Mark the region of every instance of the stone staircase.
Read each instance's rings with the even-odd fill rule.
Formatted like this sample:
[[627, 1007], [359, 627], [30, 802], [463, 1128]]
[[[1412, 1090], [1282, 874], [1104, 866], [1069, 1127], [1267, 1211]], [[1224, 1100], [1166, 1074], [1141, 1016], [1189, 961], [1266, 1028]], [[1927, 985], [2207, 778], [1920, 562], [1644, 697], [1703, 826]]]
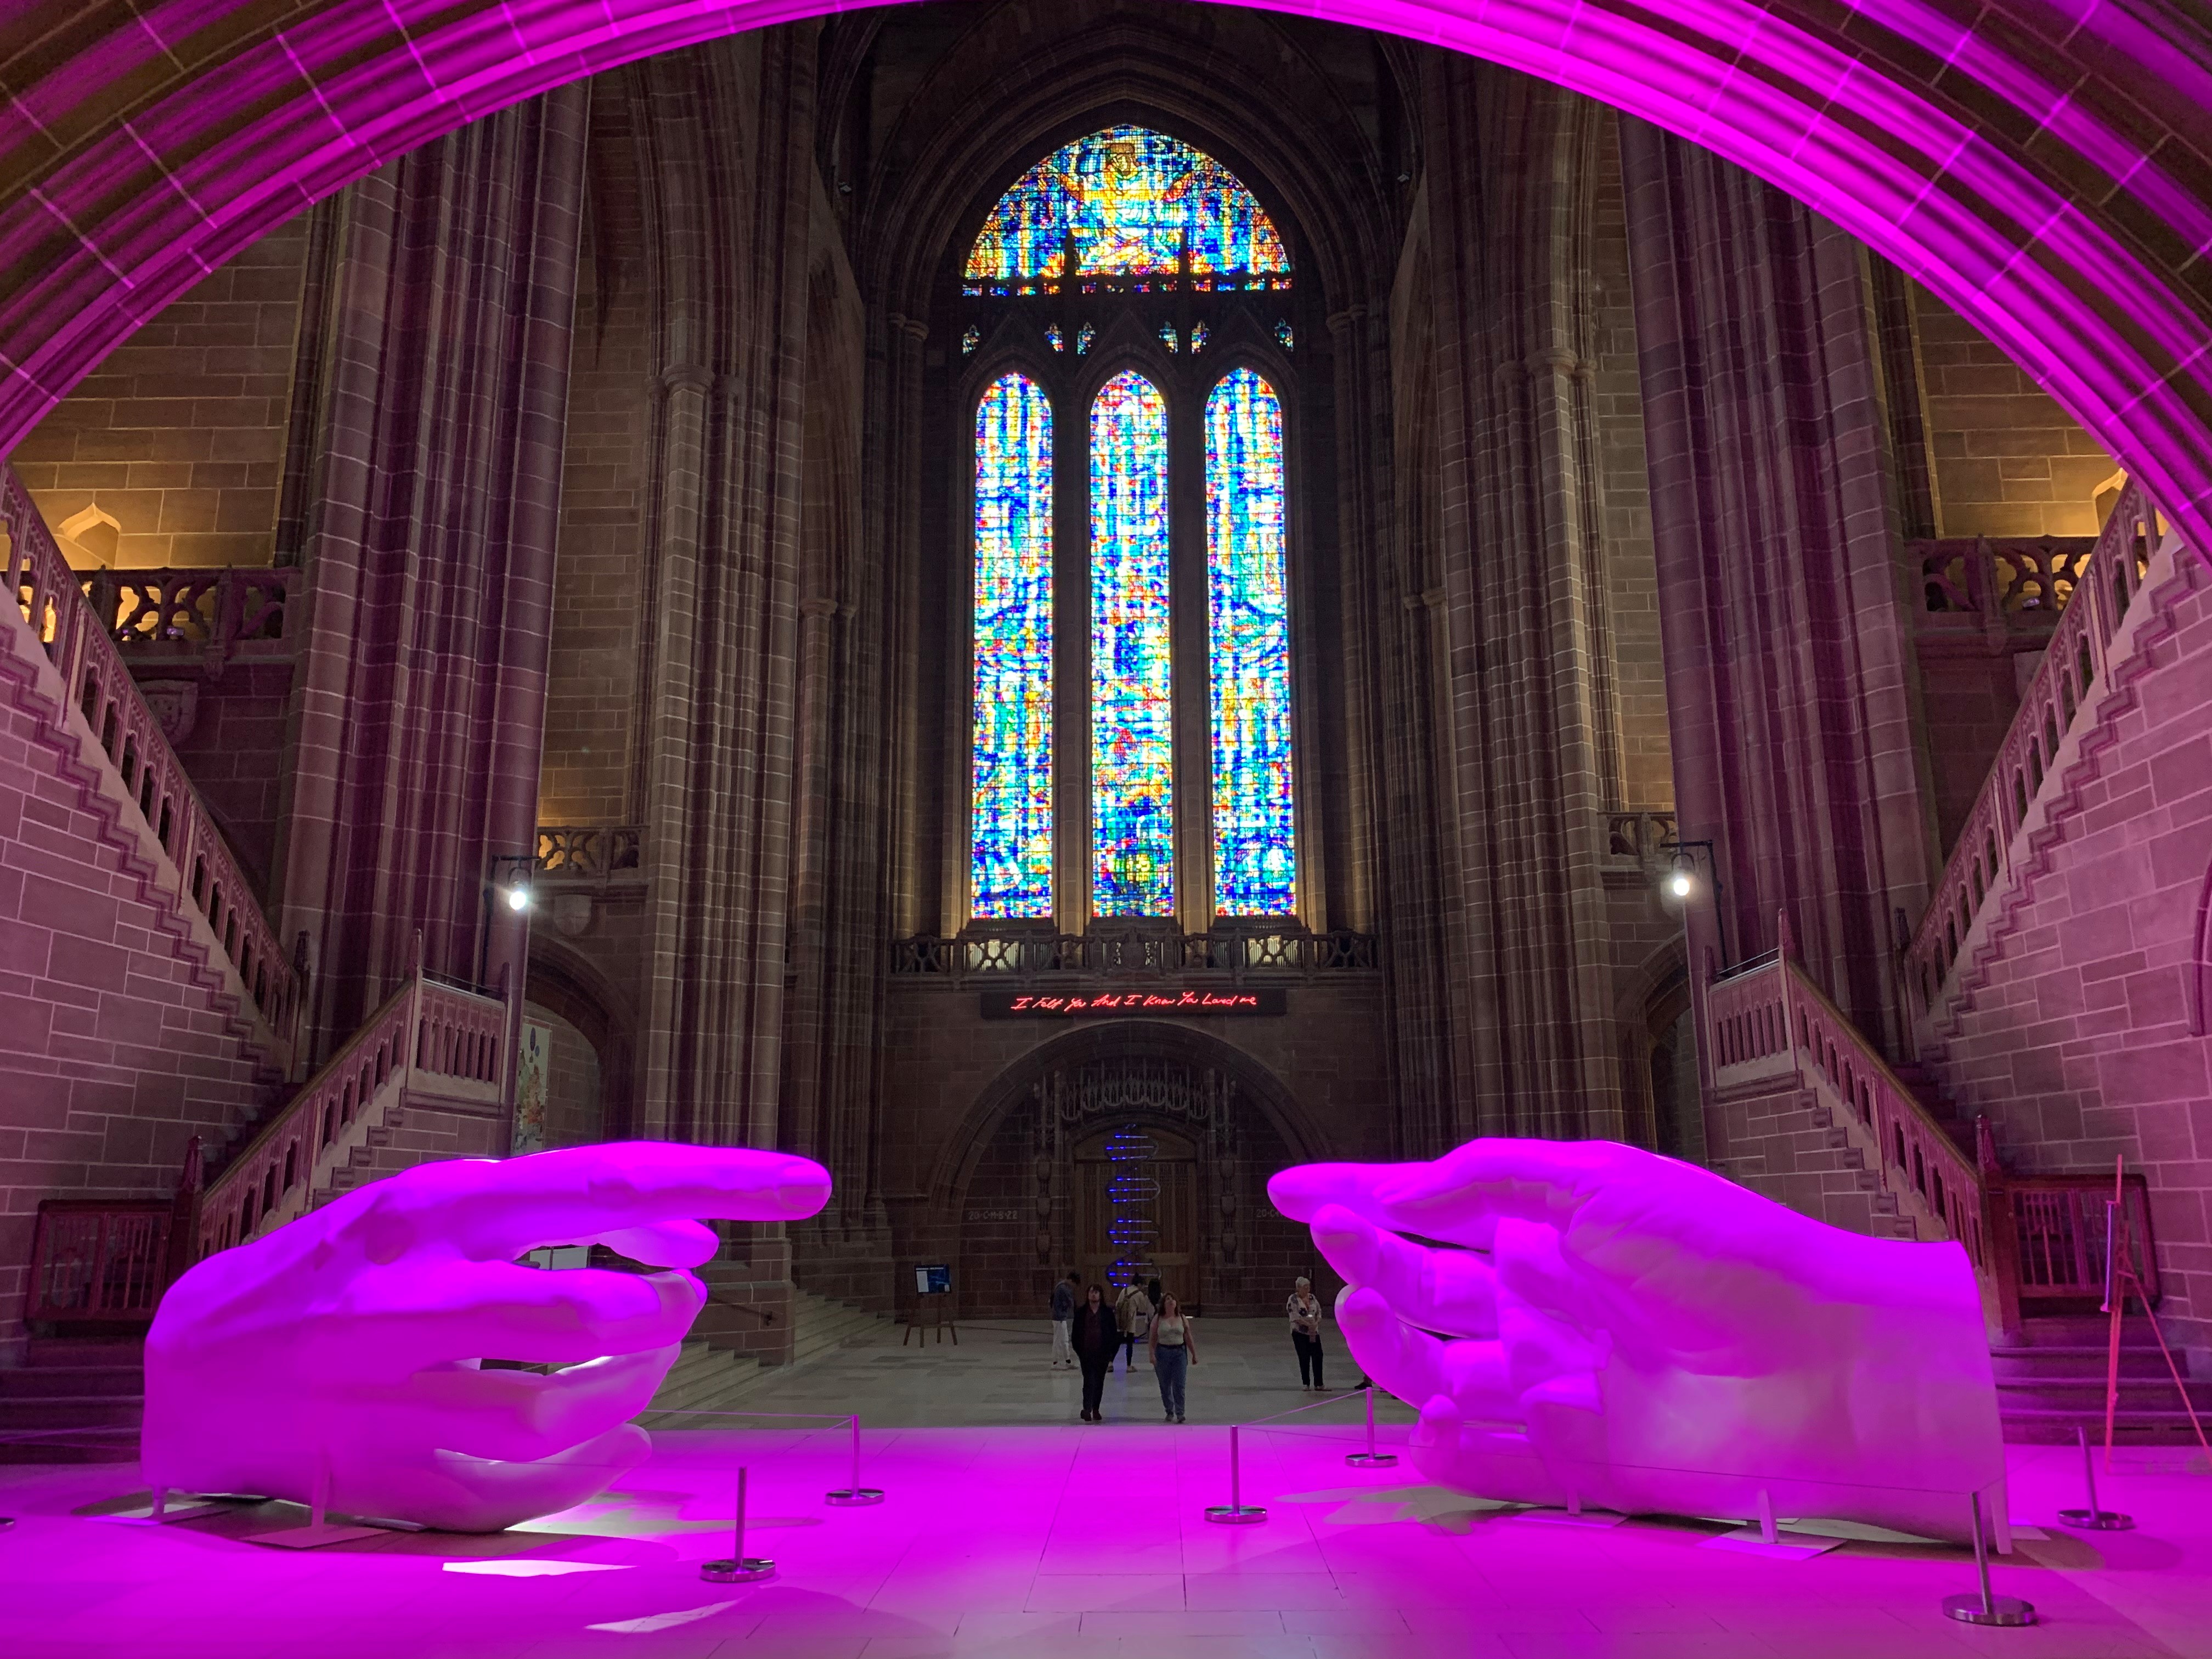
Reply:
[[23, 1365], [0, 1369], [0, 1463], [57, 1463], [128, 1462], [137, 1458], [143, 1401], [143, 1344], [142, 1340], [33, 1338]]
[[787, 1364], [768, 1364], [751, 1354], [714, 1346], [703, 1337], [685, 1340], [679, 1357], [640, 1421], [647, 1428], [702, 1426], [699, 1419], [658, 1417], [659, 1413], [743, 1409], [737, 1402], [762, 1384], [825, 1357], [850, 1342], [895, 1328], [894, 1320], [851, 1304], [834, 1301], [793, 1287], [790, 1305], [793, 1334], [793, 1357]]
[[[2004, 1438], [2016, 1443], [2071, 1443], [2078, 1425], [2087, 1427], [2094, 1442], [2102, 1435], [2108, 1358], [2108, 1319], [2100, 1314], [2029, 1317], [2025, 1322], [2021, 1344], [1991, 1348]], [[2130, 1441], [2194, 1443], [2196, 1437], [2164, 1358], [2145, 1317], [2131, 1314], [2124, 1321], [2115, 1437]], [[2212, 1382], [2191, 1380], [2188, 1383], [2190, 1399], [2209, 1433], [2212, 1433]], [[2187, 1376], [2187, 1357], [2177, 1352], [2175, 1357]]]

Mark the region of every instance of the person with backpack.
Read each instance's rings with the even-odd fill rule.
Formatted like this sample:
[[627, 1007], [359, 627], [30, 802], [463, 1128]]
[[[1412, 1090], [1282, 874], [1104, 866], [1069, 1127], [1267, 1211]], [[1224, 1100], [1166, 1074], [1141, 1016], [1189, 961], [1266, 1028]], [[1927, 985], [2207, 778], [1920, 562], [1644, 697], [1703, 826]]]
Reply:
[[1051, 1315], [1054, 1324], [1054, 1343], [1052, 1363], [1054, 1368], [1075, 1365], [1075, 1357], [1070, 1342], [1071, 1325], [1075, 1311], [1076, 1289], [1081, 1283], [1081, 1273], [1071, 1270], [1064, 1280], [1054, 1285], [1050, 1301]]

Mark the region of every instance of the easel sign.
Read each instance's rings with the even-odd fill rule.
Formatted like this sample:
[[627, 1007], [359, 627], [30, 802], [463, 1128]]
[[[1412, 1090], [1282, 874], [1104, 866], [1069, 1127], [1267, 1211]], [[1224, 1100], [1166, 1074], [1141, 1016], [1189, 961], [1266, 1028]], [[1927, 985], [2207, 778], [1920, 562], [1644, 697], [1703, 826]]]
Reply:
[[925, 1344], [929, 1332], [934, 1332], [940, 1344], [949, 1332], [954, 1346], [958, 1346], [957, 1328], [948, 1312], [951, 1301], [951, 1270], [948, 1263], [915, 1266], [915, 1302], [909, 1313], [901, 1346], [917, 1332], [923, 1332]]

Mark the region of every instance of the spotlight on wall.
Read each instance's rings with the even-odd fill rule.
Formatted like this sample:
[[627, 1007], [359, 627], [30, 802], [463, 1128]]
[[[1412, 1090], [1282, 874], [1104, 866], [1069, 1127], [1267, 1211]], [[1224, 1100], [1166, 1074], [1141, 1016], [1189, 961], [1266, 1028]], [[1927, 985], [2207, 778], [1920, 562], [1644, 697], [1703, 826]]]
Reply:
[[[1715, 844], [1711, 840], [1683, 841], [1671, 838], [1658, 842], [1656, 852], [1669, 860], [1657, 883], [1660, 892], [1682, 908], [1681, 915], [1686, 926], [1692, 924], [1690, 901], [1699, 896], [1701, 884], [1709, 879], [1711, 890], [1698, 908], [1710, 916], [1720, 963], [1728, 963], [1724, 916], [1724, 899]], [[1698, 855], [1703, 853], [1708, 874], [1701, 876]]]

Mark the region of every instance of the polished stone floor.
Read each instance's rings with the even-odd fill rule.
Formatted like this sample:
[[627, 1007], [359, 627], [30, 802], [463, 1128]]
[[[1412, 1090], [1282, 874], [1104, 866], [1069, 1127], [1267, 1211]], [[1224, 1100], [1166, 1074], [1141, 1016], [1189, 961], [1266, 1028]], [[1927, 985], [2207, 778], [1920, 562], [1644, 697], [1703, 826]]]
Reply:
[[[1051, 1366], [1051, 1324], [1043, 1319], [1026, 1322], [990, 1322], [959, 1326], [957, 1342], [889, 1327], [749, 1392], [741, 1403], [750, 1412], [822, 1410], [827, 1400], [878, 1426], [1003, 1426], [1075, 1422], [1080, 1402], [1080, 1372]], [[1236, 1424], [1303, 1406], [1315, 1398], [1303, 1390], [1286, 1322], [1271, 1319], [1196, 1320], [1198, 1363], [1188, 1375], [1185, 1405], [1188, 1425]], [[1139, 1344], [1132, 1376], [1118, 1360], [1102, 1402], [1107, 1423], [1160, 1424], [1163, 1414], [1157, 1383]], [[1327, 1378], [1335, 1389], [1354, 1389], [1363, 1380], [1332, 1327], [1325, 1337]], [[1378, 1413], [1384, 1420], [1409, 1421], [1412, 1414], [1378, 1395]]]
[[[300, 1522], [302, 1511], [276, 1504], [160, 1528], [100, 1516], [143, 1492], [130, 1465], [0, 1468], [0, 1511], [20, 1517], [0, 1538], [0, 1652], [42, 1659], [156, 1655], [164, 1659], [932, 1659], [933, 1656], [1103, 1659], [1933, 1659], [1986, 1654], [2064, 1659], [2212, 1655], [2212, 1472], [2194, 1452], [2124, 1449], [2103, 1496], [2137, 1516], [2138, 1530], [2085, 1538], [2057, 1531], [2052, 1511], [2077, 1500], [2078, 1462], [2068, 1449], [2014, 1448], [2012, 1514], [2023, 1528], [2019, 1552], [1997, 1567], [1999, 1589], [2033, 1599], [2045, 1621], [2032, 1630], [1973, 1632], [1942, 1618], [1940, 1599], [1972, 1584], [1971, 1556], [1957, 1547], [1856, 1541], [1812, 1560], [1777, 1559], [1712, 1546], [1716, 1525], [1639, 1520], [1590, 1527], [1498, 1508], [1427, 1485], [1411, 1468], [1355, 1471], [1342, 1458], [1361, 1443], [1357, 1423], [1305, 1423], [1243, 1435], [1244, 1499], [1268, 1507], [1265, 1523], [1236, 1529], [1207, 1524], [1203, 1510], [1227, 1497], [1227, 1436], [1219, 1427], [1164, 1425], [871, 1427], [863, 1437], [863, 1480], [889, 1494], [876, 1508], [829, 1508], [823, 1494], [850, 1480], [845, 1428], [662, 1432], [653, 1456], [590, 1504], [493, 1538], [397, 1533], [301, 1552], [246, 1542], [246, 1534]], [[747, 1588], [702, 1583], [697, 1564], [728, 1552], [736, 1468], [750, 1470], [750, 1552], [775, 1558], [779, 1577]], [[835, 1369], [819, 1369], [793, 1409], [837, 1407]]]

